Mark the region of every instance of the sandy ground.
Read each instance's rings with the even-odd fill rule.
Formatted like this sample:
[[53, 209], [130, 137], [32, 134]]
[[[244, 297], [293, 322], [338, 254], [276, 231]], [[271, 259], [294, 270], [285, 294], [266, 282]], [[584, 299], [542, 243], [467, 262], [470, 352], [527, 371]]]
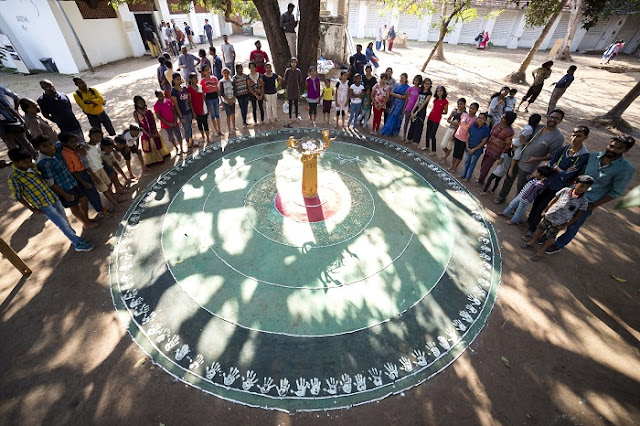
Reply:
[[[499, 210], [488, 197], [479, 197], [492, 217], [501, 241], [503, 260], [503, 282], [496, 306], [485, 329], [465, 353], [445, 371], [420, 386], [376, 403], [334, 412], [289, 415], [229, 403], [182, 384], [152, 365], [127, 335], [113, 308], [109, 291], [108, 262], [111, 238], [121, 215], [105, 220], [98, 229], [83, 232], [98, 246], [92, 253], [75, 253], [62, 235], [41, 216], [34, 216], [11, 200], [6, 184], [0, 185], [0, 236], [12, 246], [35, 272], [25, 281], [6, 259], [0, 259], [0, 424], [111, 424], [125, 422], [141, 424], [325, 424], [329, 421], [347, 424], [635, 424], [640, 416], [640, 319], [638, 315], [640, 282], [634, 263], [640, 258], [640, 225], [639, 210], [617, 211], [610, 205], [600, 209], [591, 217], [577, 239], [562, 253], [533, 264], [519, 247], [522, 228], [505, 225], [494, 213]], [[486, 106], [489, 95], [503, 85], [502, 78], [517, 67], [527, 51], [499, 49], [479, 52], [469, 46], [445, 46], [447, 62], [432, 61], [426, 73], [436, 84], [445, 84], [452, 100], [462, 96]], [[558, 105], [568, 113], [560, 128], [566, 136], [575, 125], [607, 110], [639, 80], [640, 73], [614, 73], [596, 67], [600, 57], [575, 54], [576, 80]], [[93, 74], [82, 74], [91, 86], [97, 87], [107, 96], [107, 110], [119, 131], [131, 120], [133, 95], [140, 94], [153, 100], [156, 60], [144, 57], [102, 66]], [[380, 54], [381, 66], [393, 66], [396, 73], [417, 74], [431, 44], [411, 44], [408, 48]], [[61, 91], [69, 93], [75, 89], [69, 75], [23, 76], [0, 74], [1, 83], [27, 97], [39, 97], [38, 79], [49, 77]], [[586, 144], [593, 151], [602, 150], [612, 132], [595, 128]], [[232, 37], [241, 59], [247, 58], [254, 39]], [[640, 128], [640, 109], [636, 100], [624, 116], [636, 128]], [[530, 111], [544, 113], [550, 92], [548, 85]], [[141, 188], [176, 159], [145, 174], [139, 184]], [[640, 170], [640, 148], [635, 146], [626, 157]], [[639, 59], [624, 57], [616, 64], [639, 69]], [[569, 64], [558, 63], [550, 81], [559, 79]], [[5, 183], [9, 170], [0, 169], [0, 180]], [[77, 114], [86, 130], [89, 124], [78, 109]], [[534, 65], [544, 62], [544, 52], [536, 57]], [[516, 128], [524, 125], [526, 117], [517, 119]], [[640, 183], [640, 173], [635, 174], [632, 185]], [[611, 274], [626, 279], [624, 283], [614, 280]], [[516, 86], [522, 95], [527, 87]]]

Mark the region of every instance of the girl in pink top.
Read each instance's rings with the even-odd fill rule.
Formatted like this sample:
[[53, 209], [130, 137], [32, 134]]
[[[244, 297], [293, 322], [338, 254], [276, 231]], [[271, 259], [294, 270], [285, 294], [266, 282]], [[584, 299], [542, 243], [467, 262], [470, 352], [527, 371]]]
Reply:
[[407, 89], [405, 96], [404, 115], [404, 122], [402, 130], [401, 139], [403, 141], [405, 141], [408, 127], [411, 122], [411, 117], [413, 109], [417, 101], [421, 91], [421, 87], [423, 79], [421, 75], [416, 75], [413, 80], [413, 86]]
[[372, 93], [372, 102], [373, 116], [372, 131], [377, 133], [380, 130], [381, 118], [389, 98], [390, 88], [387, 84], [388, 75], [384, 72], [380, 77], [380, 81], [373, 86]]
[[431, 141], [431, 149], [430, 156], [436, 155], [436, 134], [442, 115], [447, 114], [448, 110], [447, 92], [444, 86], [438, 86], [436, 89], [432, 109], [428, 116], [426, 136], [426, 145], [421, 149], [425, 150], [428, 149], [429, 141]]
[[463, 112], [460, 117], [459, 123], [457, 129], [454, 134], [453, 139], [454, 143], [452, 164], [449, 170], [455, 173], [465, 153], [467, 141], [469, 137], [469, 129], [477, 120], [476, 114], [479, 108], [479, 104], [475, 102], [469, 106], [469, 112]]

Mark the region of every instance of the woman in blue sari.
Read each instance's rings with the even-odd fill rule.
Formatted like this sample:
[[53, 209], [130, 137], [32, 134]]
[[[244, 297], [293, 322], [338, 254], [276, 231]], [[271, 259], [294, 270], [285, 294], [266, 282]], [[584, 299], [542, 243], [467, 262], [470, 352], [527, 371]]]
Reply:
[[406, 97], [406, 93], [409, 88], [407, 81], [409, 76], [405, 73], [401, 73], [400, 80], [393, 88], [391, 94], [391, 101], [389, 109], [389, 113], [383, 127], [380, 131], [380, 134], [386, 136], [394, 136], [399, 133], [403, 117], [403, 113]]

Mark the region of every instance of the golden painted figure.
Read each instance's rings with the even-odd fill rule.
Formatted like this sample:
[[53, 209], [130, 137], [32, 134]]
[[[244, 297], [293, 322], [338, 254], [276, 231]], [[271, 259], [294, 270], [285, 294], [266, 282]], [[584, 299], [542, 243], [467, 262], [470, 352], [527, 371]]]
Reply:
[[304, 138], [298, 141], [291, 135], [286, 143], [289, 148], [295, 149], [302, 154], [301, 161], [303, 164], [302, 191], [304, 198], [313, 198], [317, 197], [318, 186], [317, 169], [317, 157], [330, 148], [332, 139], [328, 130], [322, 130], [322, 140], [316, 139]]

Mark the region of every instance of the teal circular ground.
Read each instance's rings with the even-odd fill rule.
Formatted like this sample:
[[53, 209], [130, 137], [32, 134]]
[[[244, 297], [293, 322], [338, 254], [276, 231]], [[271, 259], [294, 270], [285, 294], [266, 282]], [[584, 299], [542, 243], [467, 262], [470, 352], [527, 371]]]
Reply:
[[[286, 148], [287, 137], [320, 137], [313, 128], [271, 132], [231, 140], [226, 146], [213, 146], [187, 159], [157, 179], [137, 199], [120, 226], [112, 256], [111, 271], [113, 300], [135, 341], [166, 371], [211, 394], [247, 405], [290, 411], [342, 408], [375, 400], [417, 385], [446, 367], [473, 341], [485, 323], [494, 304], [500, 278], [500, 259], [495, 234], [478, 203], [459, 183], [438, 166], [407, 149], [384, 140], [336, 132], [332, 147], [318, 158], [319, 202], [331, 203], [330, 214], [313, 221], [306, 221], [304, 201], [298, 202], [302, 169], [299, 153]], [[295, 217], [282, 213], [281, 199], [292, 200]]]

